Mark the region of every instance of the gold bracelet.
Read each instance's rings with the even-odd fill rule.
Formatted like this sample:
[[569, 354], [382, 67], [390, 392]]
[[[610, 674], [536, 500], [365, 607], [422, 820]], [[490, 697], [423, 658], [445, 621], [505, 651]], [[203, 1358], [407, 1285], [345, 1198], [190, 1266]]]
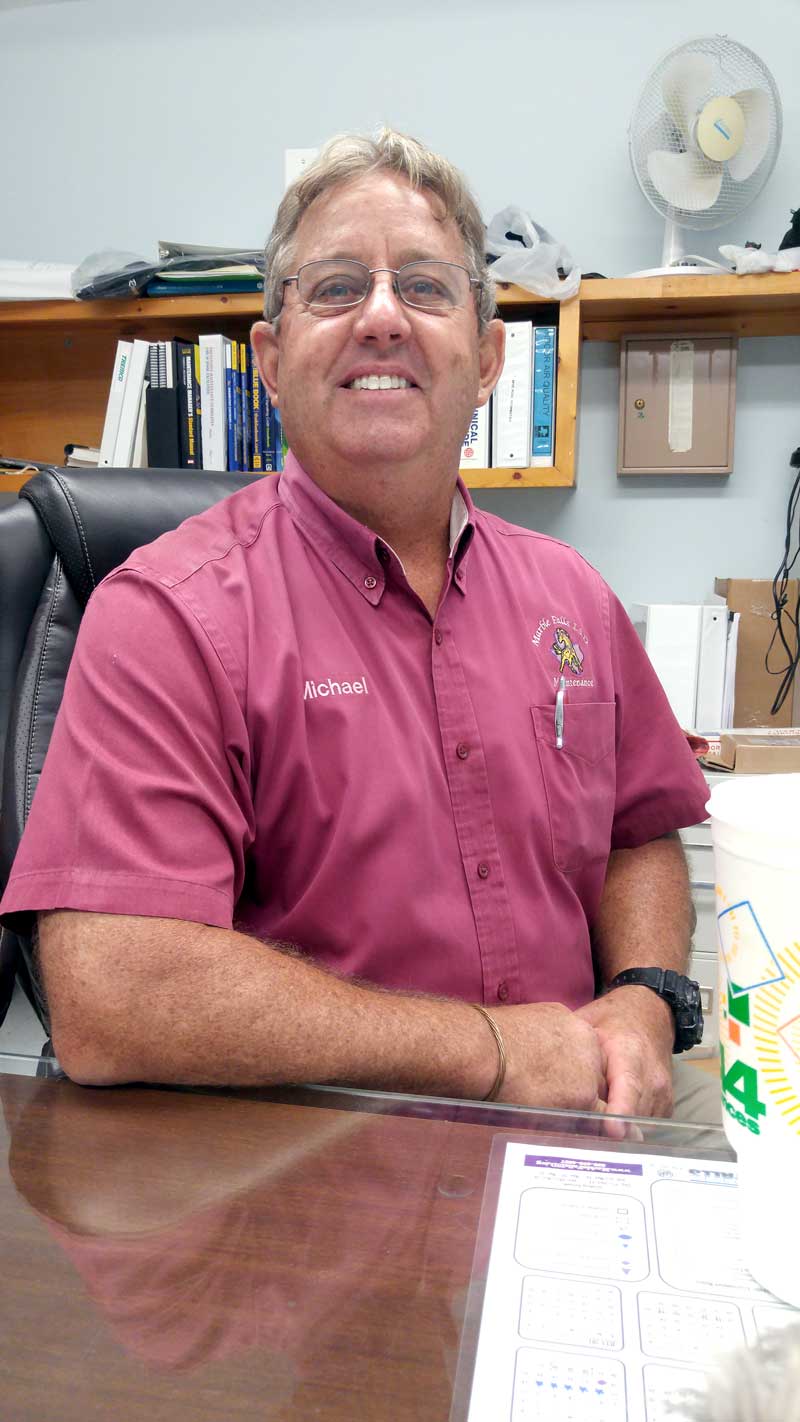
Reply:
[[483, 1006], [476, 1003], [471, 1004], [487, 1022], [492, 1032], [497, 1046], [499, 1063], [496, 1077], [490, 1091], [483, 1099], [488, 1102], [496, 1100], [505, 1079], [507, 1063], [506, 1052], [502, 1036], [496, 1022], [490, 1014]]

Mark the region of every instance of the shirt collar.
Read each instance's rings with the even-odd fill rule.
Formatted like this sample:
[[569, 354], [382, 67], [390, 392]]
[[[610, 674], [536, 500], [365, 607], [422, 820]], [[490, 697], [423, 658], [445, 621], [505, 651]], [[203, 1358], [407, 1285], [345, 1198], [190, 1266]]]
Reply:
[[[387, 572], [392, 560], [400, 561], [394, 551], [366, 527], [337, 505], [311, 478], [289, 450], [278, 483], [278, 495], [295, 523], [302, 527], [319, 551], [327, 555], [365, 599], [376, 606], [380, 601], [385, 587]], [[463, 593], [465, 581], [464, 558], [474, 532], [474, 507], [468, 491], [459, 476], [451, 507], [449, 532], [450, 554], [454, 566], [458, 562], [460, 576], [456, 584]]]

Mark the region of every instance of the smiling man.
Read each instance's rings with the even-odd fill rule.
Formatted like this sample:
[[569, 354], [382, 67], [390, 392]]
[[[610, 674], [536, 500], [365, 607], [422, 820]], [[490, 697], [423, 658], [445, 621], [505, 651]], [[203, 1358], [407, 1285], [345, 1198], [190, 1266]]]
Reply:
[[669, 1114], [672, 1104], [671, 1054], [694, 1041], [692, 985], [683, 977], [693, 923], [685, 864], [674, 830], [704, 817], [705, 786], [627, 617], [597, 573], [569, 548], [476, 510], [458, 476], [460, 446], [474, 408], [487, 400], [503, 366], [504, 335], [484, 257], [482, 219], [458, 172], [417, 142], [386, 130], [375, 139], [336, 138], [283, 198], [266, 251], [265, 316], [251, 334], [263, 381], [280, 411], [291, 451], [281, 478], [260, 481], [134, 555], [96, 590], [86, 614], [50, 753], [2, 910], [40, 912], [40, 956], [57, 1054], [76, 1080], [106, 1084], [134, 1079], [238, 1085], [310, 1080], [624, 1113]]

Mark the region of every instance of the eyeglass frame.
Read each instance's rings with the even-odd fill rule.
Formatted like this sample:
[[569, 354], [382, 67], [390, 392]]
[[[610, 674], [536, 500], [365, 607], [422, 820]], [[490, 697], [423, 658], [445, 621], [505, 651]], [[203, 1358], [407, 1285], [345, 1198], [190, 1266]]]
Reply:
[[[470, 276], [469, 269], [461, 264], [438, 258], [419, 259], [402, 264], [399, 269], [385, 268], [368, 269], [367, 264], [353, 258], [326, 258], [314, 259], [301, 265], [294, 275], [283, 278], [281, 283], [283, 287], [292, 282], [299, 283], [299, 275], [306, 267], [327, 262], [347, 261], [364, 269], [370, 279], [377, 274], [386, 273], [393, 277], [392, 288], [398, 300], [409, 309], [416, 311], [425, 311], [431, 314], [446, 315], [446, 310], [422, 306], [408, 301], [401, 293], [398, 280], [400, 273], [409, 267], [421, 266], [428, 262], [433, 262], [463, 271], [468, 278], [470, 289], [482, 286], [481, 280]], [[333, 315], [353, 309], [368, 299], [374, 288], [374, 282], [370, 280], [363, 295], [355, 301], [332, 306], [323, 311], [314, 308], [313, 303], [300, 299], [298, 286], [298, 299], [315, 315]], [[457, 310], [462, 308], [457, 305], [449, 309]]]

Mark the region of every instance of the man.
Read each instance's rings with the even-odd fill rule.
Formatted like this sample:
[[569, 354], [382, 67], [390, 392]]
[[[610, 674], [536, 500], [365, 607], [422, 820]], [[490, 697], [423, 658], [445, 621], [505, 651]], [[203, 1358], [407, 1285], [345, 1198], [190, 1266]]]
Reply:
[[311, 1080], [614, 1112], [669, 1115], [675, 1022], [670, 1004], [645, 985], [619, 986], [594, 1000], [595, 973], [606, 987], [621, 970], [658, 966], [684, 972], [692, 918], [685, 863], [674, 829], [704, 817], [705, 786], [625, 614], [595, 571], [564, 546], [476, 511], [458, 478], [459, 449], [473, 409], [487, 400], [502, 368], [504, 340], [483, 255], [484, 224], [458, 173], [414, 141], [387, 131], [376, 140], [336, 139], [283, 199], [266, 252], [265, 320], [253, 326], [252, 345], [292, 450], [283, 476], [251, 487], [132, 556], [91, 598], [47, 762], [2, 910], [39, 912], [41, 964], [57, 1054], [69, 1075], [88, 1083], [146, 1080], [242, 1084]]

